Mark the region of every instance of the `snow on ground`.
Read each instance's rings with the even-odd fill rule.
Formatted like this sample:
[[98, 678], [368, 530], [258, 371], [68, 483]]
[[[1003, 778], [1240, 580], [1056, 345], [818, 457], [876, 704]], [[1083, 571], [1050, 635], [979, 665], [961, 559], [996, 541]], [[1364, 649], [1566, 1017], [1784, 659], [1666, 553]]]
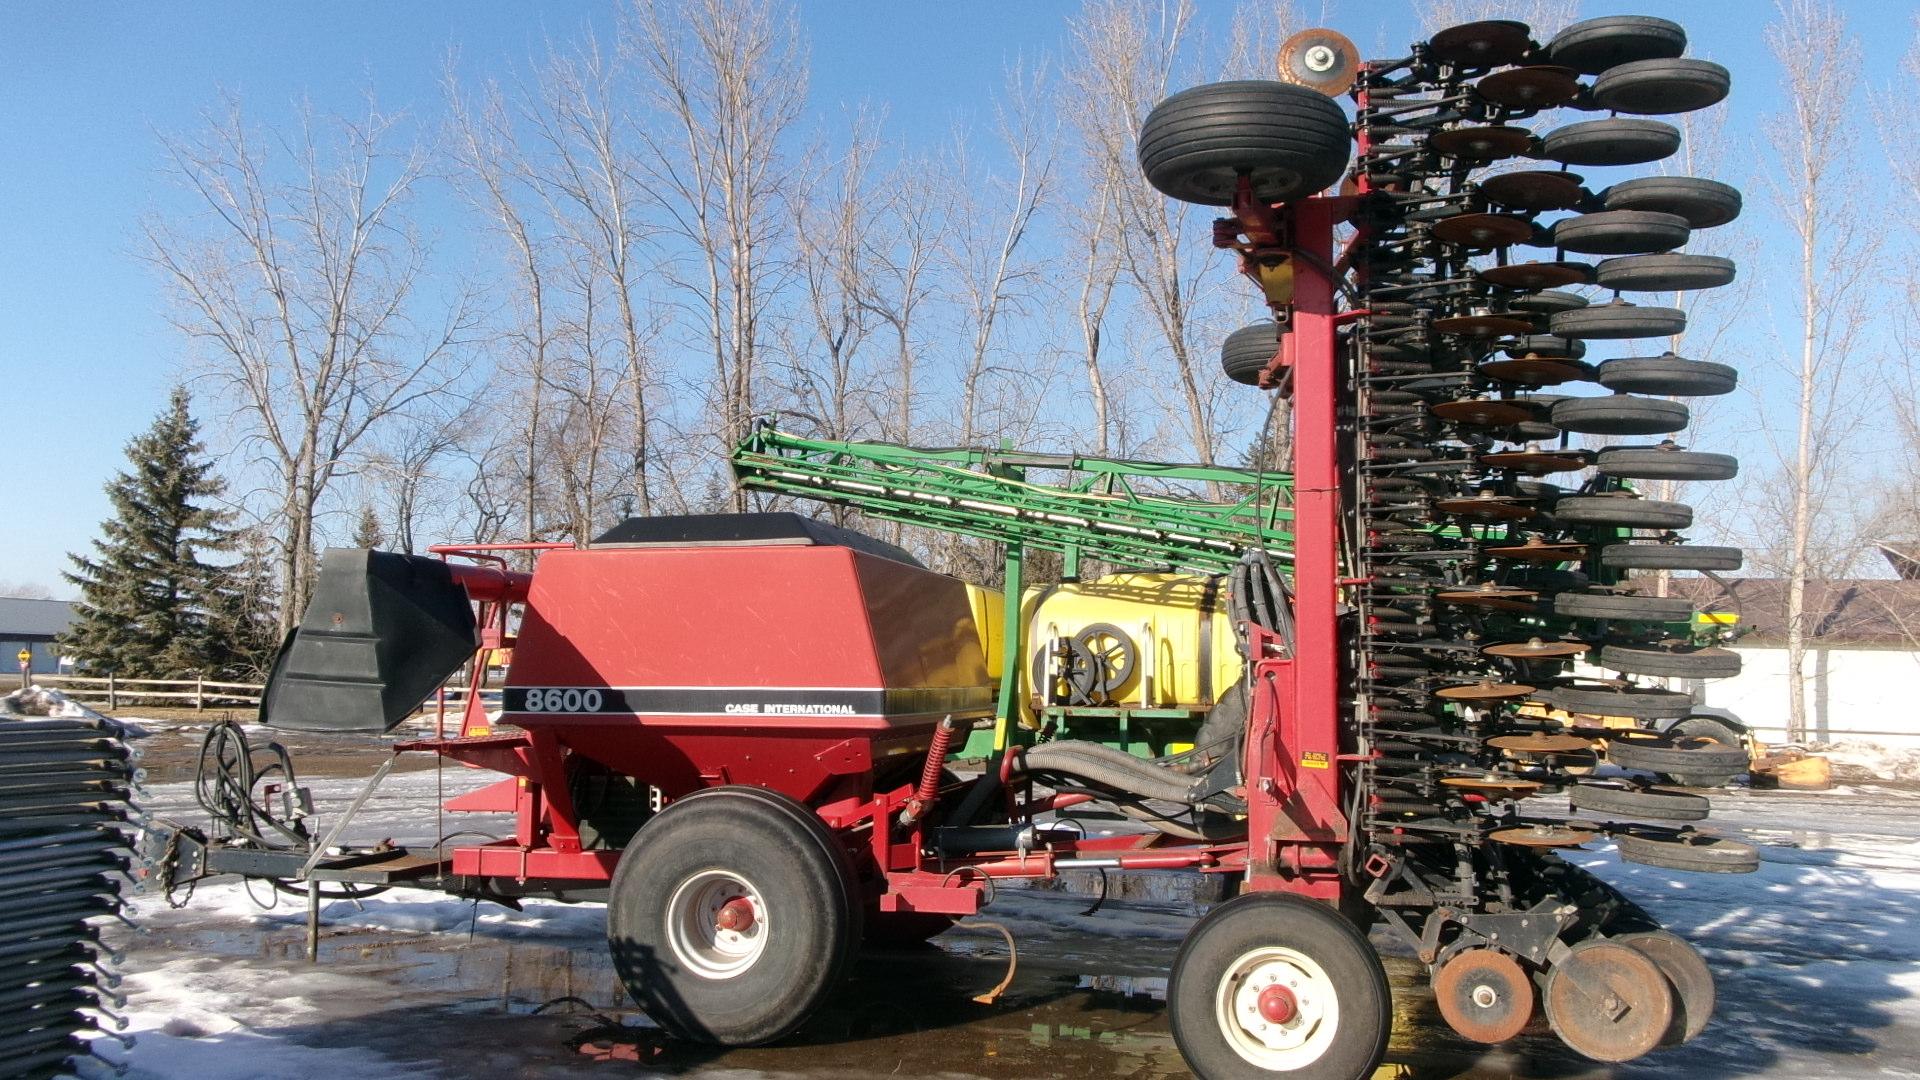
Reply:
[[[322, 965], [301, 960], [303, 905], [288, 897], [263, 912], [238, 884], [203, 887], [181, 911], [152, 896], [137, 901], [134, 917], [148, 932], [128, 942], [130, 1054], [103, 1043], [101, 1054], [130, 1063], [130, 1080], [237, 1080], [254, 1077], [456, 1077], [481, 1070], [514, 1076], [571, 1076], [586, 1066], [559, 1046], [568, 1032], [555, 1017], [528, 1015], [538, 1003], [569, 994], [611, 1010], [621, 995], [604, 956], [602, 908], [530, 900], [520, 912], [410, 891], [326, 904]], [[1540, 1031], [1495, 1052], [1468, 1047], [1405, 1007], [1391, 1058], [1420, 1076], [1920, 1077], [1920, 793], [1861, 784], [1826, 793], [1732, 791], [1717, 794], [1713, 824], [1764, 844], [1761, 870], [1741, 876], [1683, 874], [1619, 861], [1609, 844], [1571, 854], [1575, 861], [1612, 882], [1701, 949], [1718, 976], [1719, 1014], [1701, 1040], [1610, 1071], [1570, 1056]], [[817, 1042], [679, 1063], [671, 1073], [701, 1077], [941, 1075], [1181, 1076], [1159, 1005], [1166, 965], [1192, 919], [1174, 905], [1112, 903], [1088, 918], [1086, 897], [1008, 887], [986, 914], [1013, 931], [1023, 950], [1011, 1006], [987, 1010], [966, 1000], [998, 979], [1005, 952], [996, 935], [949, 932], [932, 960], [915, 958], [905, 970], [945, 994], [889, 1035], [832, 1026]], [[354, 839], [432, 840], [436, 829], [486, 828], [454, 815], [444, 824], [418, 813], [440, 792], [468, 789], [489, 778], [465, 769], [392, 775], [349, 832]], [[345, 806], [362, 781], [325, 778], [311, 782], [322, 808]], [[1389, 960], [1403, 1004], [1426, 993], [1409, 963]], [[157, 785], [153, 801], [186, 813], [186, 785]], [[901, 994], [895, 981], [878, 991], [883, 1001]]]
[[1920, 781], [1920, 749], [1887, 747], [1878, 743], [1866, 741], [1809, 744], [1807, 750], [1825, 757], [1836, 766], [1849, 767], [1860, 770], [1872, 778], [1885, 781]]

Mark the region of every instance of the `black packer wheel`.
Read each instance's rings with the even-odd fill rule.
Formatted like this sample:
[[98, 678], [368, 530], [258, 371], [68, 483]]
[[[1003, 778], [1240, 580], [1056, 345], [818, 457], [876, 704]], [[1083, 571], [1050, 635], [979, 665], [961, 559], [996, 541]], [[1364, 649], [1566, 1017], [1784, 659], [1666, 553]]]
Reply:
[[1555, 245], [1565, 250], [1579, 253], [1622, 256], [1641, 256], [1670, 251], [1685, 244], [1692, 233], [1684, 218], [1677, 215], [1650, 211], [1621, 210], [1586, 213], [1564, 219], [1554, 224], [1552, 232]]
[[1713, 715], [1694, 715], [1683, 719], [1668, 729], [1668, 734], [1688, 746], [1715, 746], [1738, 750], [1743, 759], [1735, 764], [1728, 755], [1728, 763], [1718, 767], [1676, 772], [1662, 772], [1662, 777], [1670, 783], [1685, 787], [1712, 788], [1724, 786], [1748, 770], [1749, 763], [1746, 759], [1745, 738], [1740, 729], [1728, 721]]
[[1568, 431], [1590, 434], [1615, 435], [1667, 434], [1681, 430], [1690, 422], [1690, 412], [1685, 404], [1675, 401], [1616, 393], [1610, 396], [1564, 399], [1555, 403], [1549, 418], [1554, 425]]
[[1620, 783], [1582, 783], [1569, 788], [1570, 804], [1573, 809], [1639, 821], [1694, 821], [1706, 819], [1710, 811], [1710, 799], [1694, 794], [1652, 787], [1642, 788]]
[[1666, 115], [1689, 112], [1714, 105], [1725, 99], [1730, 91], [1732, 77], [1726, 68], [1713, 62], [1688, 58], [1663, 58], [1635, 61], [1610, 67], [1593, 82], [1592, 96], [1599, 105], [1616, 112], [1640, 115]]
[[1757, 871], [1760, 860], [1757, 847], [1744, 841], [1709, 835], [1686, 829], [1676, 831], [1638, 827], [1616, 833], [1614, 838], [1621, 858], [1627, 861], [1668, 869], [1706, 873], [1747, 873]]
[[1543, 157], [1563, 164], [1579, 166], [1618, 166], [1650, 163], [1670, 156], [1681, 147], [1681, 135], [1678, 129], [1661, 121], [1623, 118], [1610, 118], [1577, 122], [1551, 131], [1543, 139]]
[[1598, 339], [1613, 340], [1650, 337], [1668, 337], [1682, 333], [1687, 325], [1685, 312], [1674, 308], [1633, 305], [1616, 301], [1557, 313], [1551, 316], [1549, 328], [1553, 334], [1579, 339]]
[[1733, 677], [1741, 672], [1741, 659], [1737, 652], [1724, 648], [1695, 646], [1679, 643], [1663, 645], [1620, 644], [1605, 644], [1600, 651], [1598, 665], [1625, 673], [1656, 677], [1688, 679], [1712, 679]]
[[681, 1038], [723, 1045], [755, 1045], [779, 1039], [803, 1023], [845, 974], [862, 933], [844, 850], [808, 807], [762, 787], [729, 786], [704, 790], [677, 800], [643, 826], [622, 856], [611, 883], [607, 912], [608, 938], [614, 966], [631, 996], [654, 1021]]
[[1630, 479], [1692, 481], [1721, 481], [1733, 478], [1738, 472], [1737, 459], [1730, 455], [1695, 451], [1686, 451], [1666, 446], [1649, 447], [1610, 447], [1600, 450], [1595, 456], [1594, 466], [1601, 475]]
[[1692, 524], [1693, 510], [1688, 504], [1612, 495], [1562, 497], [1552, 508], [1556, 519], [1563, 524], [1648, 529], [1686, 529]]
[[1596, 268], [1595, 283], [1602, 288], [1617, 291], [1663, 292], [1703, 290], [1728, 285], [1737, 277], [1734, 260], [1717, 256], [1669, 252], [1665, 253], [1630, 255], [1603, 260]]
[[1608, 759], [1622, 768], [1640, 770], [1674, 777], [1718, 774], [1729, 771], [1745, 772], [1751, 762], [1746, 749], [1737, 743], [1730, 745], [1716, 739], [1680, 733], [1670, 741], [1641, 743], [1617, 741], [1609, 742]]
[[1606, 210], [1640, 210], [1661, 212], [1680, 216], [1692, 228], [1698, 230], [1722, 225], [1737, 218], [1743, 207], [1743, 199], [1738, 189], [1720, 182], [1702, 178], [1675, 176], [1649, 176], [1621, 182], [1601, 192], [1600, 201]]
[[1201, 1080], [1285, 1075], [1300, 1080], [1362, 1080], [1371, 1075], [1383, 1057], [1392, 1022], [1392, 998], [1381, 962], [1366, 938], [1333, 907], [1291, 895], [1256, 892], [1220, 904], [1192, 928], [1175, 959], [1168, 989], [1170, 1025], [1183, 1057]]
[[1553, 613], [1560, 618], [1663, 622], [1685, 621], [1691, 618], [1693, 609], [1691, 600], [1683, 597], [1667, 597], [1626, 593], [1600, 592], [1562, 592], [1552, 598]]
[[1148, 183], [1171, 198], [1202, 205], [1229, 206], [1241, 175], [1251, 177], [1255, 197], [1275, 203], [1313, 195], [1341, 179], [1351, 153], [1351, 138], [1346, 114], [1332, 99], [1305, 87], [1270, 80], [1243, 80], [1204, 84], [1176, 93], [1158, 104], [1143, 122], [1138, 141], [1138, 159]]
[[1613, 15], [1584, 20], [1565, 27], [1552, 38], [1545, 49], [1552, 63], [1570, 67], [1583, 74], [1595, 75], [1622, 64], [1681, 56], [1688, 42], [1685, 30], [1676, 22], [1651, 16]]
[[1743, 550], [1735, 547], [1652, 543], [1621, 543], [1607, 545], [1600, 550], [1600, 565], [1606, 568], [1620, 570], [1693, 570], [1732, 571], [1739, 570], [1743, 563]]

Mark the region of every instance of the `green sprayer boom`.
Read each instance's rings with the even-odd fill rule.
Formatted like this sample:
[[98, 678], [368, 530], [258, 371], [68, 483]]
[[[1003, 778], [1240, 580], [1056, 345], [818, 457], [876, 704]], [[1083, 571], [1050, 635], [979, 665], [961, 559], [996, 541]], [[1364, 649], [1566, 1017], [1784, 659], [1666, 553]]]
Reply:
[[865, 516], [1059, 553], [1074, 561], [1089, 556], [1117, 566], [1219, 573], [1229, 571], [1246, 549], [1258, 548], [1281, 560], [1292, 557], [1292, 477], [1286, 474], [1217, 466], [1172, 464], [1007, 450], [916, 448], [884, 443], [801, 438], [762, 424], [734, 449], [732, 467], [744, 488], [809, 499], [857, 510]]

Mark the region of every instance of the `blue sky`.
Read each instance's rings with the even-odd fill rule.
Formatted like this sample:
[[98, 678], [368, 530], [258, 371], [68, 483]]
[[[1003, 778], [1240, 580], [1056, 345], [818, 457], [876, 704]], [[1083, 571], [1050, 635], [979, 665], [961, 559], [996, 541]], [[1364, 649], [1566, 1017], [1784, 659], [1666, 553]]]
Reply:
[[[612, 21], [607, 6], [469, 2], [360, 3], [6, 4], [0, 10], [0, 401], [0, 581], [38, 583], [71, 593], [58, 579], [66, 550], [82, 550], [108, 509], [100, 486], [122, 465], [122, 444], [159, 410], [183, 356], [155, 279], [135, 256], [140, 218], [178, 204], [162, 168], [155, 132], [191, 132], [221, 87], [240, 94], [257, 120], [279, 120], [304, 95], [320, 108], [350, 108], [369, 84], [384, 102], [431, 118], [439, 108], [438, 77], [450, 49], [468, 73], [506, 73], [553, 38]], [[886, 106], [894, 133], [911, 140], [936, 138], [959, 120], [983, 110], [1014, 55], [1057, 47], [1071, 3], [802, 1], [802, 15], [812, 47], [812, 105], [828, 112], [863, 100]], [[1728, 64], [1737, 79], [1730, 128], [1736, 137], [1752, 137], [1756, 117], [1777, 104], [1776, 77], [1760, 34], [1772, 7], [1761, 2], [1649, 3], [1587, 3], [1584, 16], [1622, 11], [1668, 15], [1688, 25], [1694, 53]], [[1858, 0], [1845, 5], [1866, 49], [1869, 69], [1885, 71], [1913, 37], [1910, 5]], [[1325, 20], [1362, 43], [1410, 41], [1418, 26], [1407, 4], [1347, 1]], [[1749, 191], [1749, 216], [1764, 214], [1760, 193]], [[1223, 18], [1226, 5], [1203, 0], [1210, 17]]]

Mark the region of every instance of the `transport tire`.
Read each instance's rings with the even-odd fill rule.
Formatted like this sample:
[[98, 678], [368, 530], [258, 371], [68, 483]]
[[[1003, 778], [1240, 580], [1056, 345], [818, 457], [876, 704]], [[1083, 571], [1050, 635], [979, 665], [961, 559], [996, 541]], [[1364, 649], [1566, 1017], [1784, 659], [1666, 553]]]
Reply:
[[1359, 1080], [1370, 1076], [1383, 1058], [1392, 1023], [1392, 998], [1381, 961], [1363, 934], [1334, 907], [1285, 893], [1246, 894], [1216, 907], [1192, 928], [1174, 961], [1168, 988], [1169, 1023], [1183, 1058], [1201, 1080], [1273, 1076], [1304, 1080]]
[[1553, 507], [1554, 517], [1560, 524], [1641, 529], [1686, 529], [1692, 524], [1693, 512], [1688, 504], [1619, 496], [1599, 495], [1561, 498]]
[[1159, 103], [1143, 121], [1138, 140], [1138, 160], [1147, 181], [1163, 194], [1180, 201], [1213, 206], [1230, 206], [1241, 174], [1250, 175], [1255, 197], [1270, 203], [1311, 196], [1338, 181], [1346, 168], [1352, 149], [1349, 121], [1340, 106], [1328, 97], [1305, 87], [1269, 80], [1242, 80], [1204, 84], [1176, 93]]
[[1731, 479], [1738, 473], [1738, 461], [1732, 455], [1651, 447], [1609, 447], [1599, 451], [1595, 458], [1596, 471], [1602, 475], [1628, 479], [1694, 481], [1721, 481]]
[[1743, 552], [1741, 548], [1717, 546], [1647, 543], [1622, 543], [1606, 545], [1600, 551], [1600, 565], [1605, 568], [1619, 570], [1690, 570], [1737, 571], [1743, 564]]
[[1229, 334], [1223, 343], [1221, 353], [1222, 369], [1229, 379], [1247, 385], [1257, 385], [1259, 375], [1278, 353], [1280, 346], [1277, 324], [1269, 320], [1253, 323]]
[[[1668, 728], [1668, 734], [1685, 740], [1692, 745], [1712, 745], [1739, 750], [1744, 759], [1746, 753], [1744, 735], [1731, 724], [1720, 718], [1712, 716], [1689, 716]], [[1699, 769], [1677, 772], [1665, 772], [1658, 774], [1667, 782], [1681, 787], [1702, 788], [1715, 788], [1724, 786], [1747, 772], [1749, 762], [1744, 760], [1738, 768]]]
[[1626, 181], [1607, 188], [1599, 197], [1606, 210], [1642, 210], [1673, 214], [1685, 219], [1690, 227], [1697, 230], [1723, 225], [1737, 218], [1743, 207], [1743, 199], [1738, 189], [1720, 182], [1701, 178], [1674, 176], [1649, 176]]
[[860, 908], [854, 903], [845, 851], [806, 806], [768, 789], [730, 786], [704, 790], [675, 801], [643, 827], [624, 853], [612, 879], [608, 904], [608, 940], [615, 968], [632, 997], [653, 1020], [680, 1038], [723, 1045], [757, 1045], [784, 1037], [804, 1022], [845, 974], [860, 936]]

